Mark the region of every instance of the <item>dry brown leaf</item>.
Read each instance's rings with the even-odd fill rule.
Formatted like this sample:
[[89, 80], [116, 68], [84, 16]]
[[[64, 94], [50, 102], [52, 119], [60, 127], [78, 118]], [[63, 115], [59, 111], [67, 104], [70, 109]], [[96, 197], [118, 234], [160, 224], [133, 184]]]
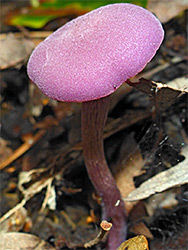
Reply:
[[153, 236], [151, 232], [147, 226], [141, 221], [137, 223], [136, 223], [132, 226], [130, 228], [130, 232], [132, 232], [136, 235], [141, 235], [141, 234], [148, 238], [153, 239]]
[[17, 67], [21, 65], [24, 61], [26, 61], [34, 48], [34, 44], [30, 41], [27, 39], [23, 38], [19, 39], [15, 38], [13, 34], [11, 33], [8, 35], [7, 35], [5, 39], [0, 39], [0, 46], [1, 50], [0, 59], [0, 69], [2, 70], [11, 67]]
[[184, 80], [182, 80], [181, 85], [179, 80], [179, 86], [177, 85], [174, 87], [169, 86], [166, 84], [158, 83], [142, 78], [138, 81], [140, 82], [132, 83], [128, 80], [127, 83], [131, 86], [146, 94], [150, 95], [152, 103], [153, 102], [154, 103], [158, 110], [163, 111], [166, 109], [175, 102], [176, 98], [182, 94], [187, 93], [188, 93], [188, 85], [186, 81]]
[[[125, 151], [121, 153], [126, 156], [129, 151], [129, 156], [126, 160], [122, 160], [118, 173], [116, 174], [115, 175], [116, 182], [119, 189], [121, 193], [122, 197], [125, 197], [131, 192], [136, 189], [135, 188], [133, 178], [142, 174], [143, 172], [142, 168], [144, 164], [143, 159], [141, 155], [140, 150], [137, 144], [134, 140], [133, 136], [129, 136], [126, 141], [122, 146], [122, 149]], [[129, 213], [132, 208], [135, 204], [134, 202], [127, 202], [126, 200], [125, 204], [127, 213]]]
[[25, 249], [40, 250], [54, 250], [56, 249], [46, 242], [33, 235], [25, 233], [11, 232], [10, 233], [0, 234], [0, 249], [5, 250], [5, 249], [10, 250], [21, 250]]
[[162, 23], [164, 23], [175, 17], [182, 11], [187, 9], [188, 7], [188, 2], [185, 0], [157, 0], [155, 1], [151, 0], [148, 2], [147, 9], [156, 15]]
[[140, 235], [123, 242], [117, 250], [126, 250], [124, 249], [131, 250], [149, 250], [148, 243], [148, 242], [145, 236], [141, 235]]
[[187, 146], [183, 148], [181, 153], [185, 156], [185, 159], [181, 162], [175, 166], [171, 168], [156, 175], [143, 183], [126, 197], [123, 199], [126, 201], [136, 201], [147, 198], [152, 195], [159, 192], [162, 192], [168, 189], [176, 186], [180, 186], [184, 184], [188, 183], [188, 156], [187, 158], [188, 152], [188, 146]]

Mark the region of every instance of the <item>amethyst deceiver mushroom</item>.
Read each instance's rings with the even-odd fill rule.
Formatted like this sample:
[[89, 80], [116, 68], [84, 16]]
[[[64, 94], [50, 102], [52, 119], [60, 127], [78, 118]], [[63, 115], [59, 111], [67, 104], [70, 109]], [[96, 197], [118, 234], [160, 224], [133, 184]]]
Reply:
[[161, 24], [155, 16], [143, 8], [135, 5], [122, 3], [120, 4], [111, 4], [92, 11], [69, 22], [55, 32], [43, 41], [33, 52], [28, 63], [28, 75], [44, 94], [53, 99], [66, 102], [83, 102], [82, 107], [82, 130], [83, 150], [85, 162], [89, 177], [98, 194], [102, 199], [102, 213], [103, 219], [111, 220], [113, 226], [109, 234], [107, 248], [111, 250], [115, 250], [126, 237], [126, 214], [124, 204], [114, 179], [107, 165], [103, 148], [103, 129], [107, 118], [109, 101], [109, 95], [115, 91], [119, 86], [129, 78], [134, 76], [143, 69], [148, 62], [152, 59], [160, 45], [164, 36], [164, 32]]

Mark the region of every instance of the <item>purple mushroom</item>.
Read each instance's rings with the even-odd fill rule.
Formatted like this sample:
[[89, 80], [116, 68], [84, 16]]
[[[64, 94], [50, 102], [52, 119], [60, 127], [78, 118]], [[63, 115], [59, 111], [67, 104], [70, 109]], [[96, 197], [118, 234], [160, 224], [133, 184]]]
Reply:
[[120, 3], [105, 6], [92, 11], [69, 22], [55, 32], [43, 41], [33, 52], [28, 63], [28, 75], [44, 94], [53, 99], [66, 102], [83, 102], [82, 107], [82, 130], [83, 150], [86, 167], [91, 181], [98, 194], [102, 200], [102, 217], [107, 220], [111, 220], [113, 226], [109, 234], [107, 244], [107, 249], [114, 250], [122, 243], [126, 236], [126, 213], [123, 200], [106, 162], [103, 146], [103, 131], [108, 112], [109, 96], [129, 78], [134, 76], [143, 69], [148, 62], [152, 59], [159, 47], [164, 37], [164, 32], [161, 24], [155, 16], [143, 8], [135, 5]]

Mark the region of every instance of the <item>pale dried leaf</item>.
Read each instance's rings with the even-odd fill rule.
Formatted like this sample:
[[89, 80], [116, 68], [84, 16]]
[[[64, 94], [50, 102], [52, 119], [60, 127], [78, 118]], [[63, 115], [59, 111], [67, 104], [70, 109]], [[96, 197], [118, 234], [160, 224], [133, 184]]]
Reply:
[[29, 199], [29, 198], [34, 196], [35, 194], [39, 193], [45, 188], [48, 186], [49, 182], [51, 182], [51, 178], [52, 179], [54, 178], [52, 177], [48, 178], [44, 178], [40, 180], [35, 182], [31, 185], [30, 186], [30, 187], [24, 190], [23, 193], [25, 197], [25, 199]]
[[155, 14], [162, 23], [164, 23], [175, 17], [182, 11], [187, 9], [188, 8], [188, 4], [187, 0], [175, 0], [177, 1], [171, 0], [159, 0], [155, 1], [151, 0], [148, 2], [147, 9], [150, 11]]
[[38, 173], [38, 175], [45, 172], [46, 170], [47, 169], [42, 169], [42, 168], [40, 169], [32, 169], [34, 170], [20, 172], [19, 176], [18, 185], [19, 190], [24, 193], [25, 188], [24, 190], [23, 186], [24, 184], [29, 183], [32, 179], [33, 181], [36, 176]]
[[49, 181], [47, 186], [47, 190], [45, 195], [45, 199], [44, 200], [40, 211], [43, 212], [46, 206], [47, 204], [50, 210], [55, 210], [56, 208], [56, 195], [55, 186], [52, 185], [53, 179], [54, 178], [49, 178]]
[[4, 69], [11, 67], [17, 67], [22, 65], [22, 63], [26, 61], [34, 48], [34, 42], [33, 44], [30, 40], [23, 38], [19, 38], [21, 39], [15, 38], [15, 36], [11, 33], [7, 35], [5, 39], [0, 39], [0, 46], [1, 50], [0, 57], [0, 68], [1, 70]]
[[25, 249], [40, 250], [54, 250], [56, 249], [43, 240], [42, 240], [35, 236], [30, 234], [14, 232], [9, 233], [1, 234], [0, 235], [0, 249], [5, 250], [21, 250]]
[[48, 205], [50, 210], [55, 210], [56, 208], [56, 195], [55, 186], [51, 186], [50, 193], [50, 197], [49, 195], [47, 203]]
[[132, 192], [126, 197], [123, 199], [126, 201], [135, 201], [147, 198], [152, 195], [159, 192], [162, 192], [168, 189], [176, 186], [180, 186], [184, 184], [188, 183], [188, 156], [187, 158], [188, 152], [188, 146], [187, 146], [182, 149], [182, 153], [185, 157], [185, 159], [181, 162], [175, 166], [169, 169], [158, 174], [141, 184], [137, 189]]
[[183, 92], [186, 91], [184, 92], [188, 92], [188, 78], [186, 77], [179, 77], [181, 78], [177, 78], [167, 83], [167, 87], [168, 86], [177, 90], [179, 90]]

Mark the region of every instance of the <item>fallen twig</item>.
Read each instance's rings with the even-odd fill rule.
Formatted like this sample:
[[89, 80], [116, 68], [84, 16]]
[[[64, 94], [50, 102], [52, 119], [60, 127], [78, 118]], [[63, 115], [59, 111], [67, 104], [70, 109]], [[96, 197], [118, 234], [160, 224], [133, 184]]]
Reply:
[[97, 244], [103, 239], [107, 232], [109, 232], [112, 226], [112, 223], [106, 222], [108, 221], [103, 220], [100, 224], [101, 229], [100, 230], [97, 236], [92, 240], [87, 243], [84, 244], [85, 249], [86, 248], [89, 248]]
[[16, 149], [13, 154], [0, 164], [0, 170], [4, 169], [6, 167], [11, 163], [21, 156], [22, 155], [28, 150], [43, 137], [46, 132], [45, 130], [40, 130], [38, 133], [33, 136], [19, 147], [19, 148]]

